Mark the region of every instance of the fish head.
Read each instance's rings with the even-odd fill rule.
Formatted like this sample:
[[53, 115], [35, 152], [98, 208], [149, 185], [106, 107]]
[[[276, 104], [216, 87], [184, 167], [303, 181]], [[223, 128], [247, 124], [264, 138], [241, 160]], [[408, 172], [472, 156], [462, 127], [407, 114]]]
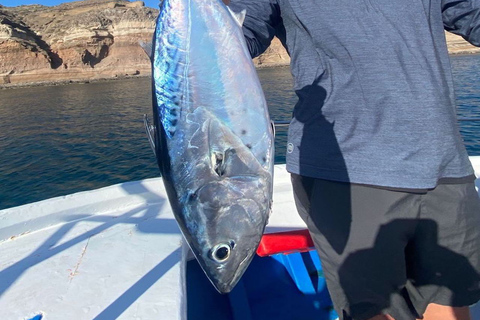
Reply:
[[263, 155], [258, 156], [253, 153], [251, 147], [243, 141], [227, 127], [216, 121], [211, 121], [209, 125], [209, 145], [207, 154], [195, 170], [197, 179], [191, 181], [196, 187], [188, 188], [191, 192], [184, 201], [184, 217], [189, 217], [185, 222], [190, 236], [187, 240], [201, 266], [217, 290], [221, 293], [227, 293], [233, 288], [247, 268], [254, 256], [264, 231], [270, 212], [272, 200], [272, 172], [269, 164], [265, 165]]
[[210, 182], [197, 190], [190, 206], [185, 208], [202, 219], [196, 220], [195, 226], [190, 226], [190, 231], [195, 230], [194, 240], [189, 242], [193, 252], [203, 269], [214, 286], [221, 293], [227, 293], [231, 291], [243, 274], [254, 256], [264, 230], [270, 207], [270, 197], [262, 192], [261, 188], [254, 190], [251, 185], [260, 185], [265, 182], [263, 177], [240, 176]]

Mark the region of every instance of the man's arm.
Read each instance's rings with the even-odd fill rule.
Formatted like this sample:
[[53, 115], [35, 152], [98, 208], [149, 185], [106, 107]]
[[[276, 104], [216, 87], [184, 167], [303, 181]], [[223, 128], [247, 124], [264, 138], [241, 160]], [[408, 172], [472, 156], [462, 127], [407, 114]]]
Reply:
[[249, 51], [253, 59], [261, 54], [267, 49], [276, 33], [276, 29], [281, 23], [281, 19], [276, 1], [272, 0], [222, 0], [235, 12], [239, 12], [245, 9], [246, 11], [246, 17], [243, 26], [243, 30]]
[[467, 41], [476, 46], [480, 46], [480, 0], [443, 0], [442, 5], [443, 23], [446, 30], [461, 36]]

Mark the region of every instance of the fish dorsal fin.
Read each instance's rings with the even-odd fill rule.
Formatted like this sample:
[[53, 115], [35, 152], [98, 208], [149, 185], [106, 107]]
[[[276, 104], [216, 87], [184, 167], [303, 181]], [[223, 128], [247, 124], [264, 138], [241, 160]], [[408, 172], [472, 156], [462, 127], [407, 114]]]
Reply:
[[243, 24], [246, 16], [246, 11], [245, 9], [237, 13], [230, 9], [231, 8], [227, 6], [228, 9], [231, 14], [240, 27], [242, 27]]

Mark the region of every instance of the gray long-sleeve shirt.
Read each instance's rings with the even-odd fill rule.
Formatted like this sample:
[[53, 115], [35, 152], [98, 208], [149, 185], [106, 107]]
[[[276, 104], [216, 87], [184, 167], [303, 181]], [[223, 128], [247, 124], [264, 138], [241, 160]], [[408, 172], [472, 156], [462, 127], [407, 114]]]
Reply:
[[247, 10], [244, 32], [252, 57], [263, 53], [275, 35], [281, 40], [291, 57], [291, 71], [294, 78], [294, 89], [299, 97], [289, 129], [287, 149], [287, 168], [290, 172], [318, 178], [398, 188], [433, 188], [441, 178], [469, 177], [473, 172], [457, 125], [452, 75], [444, 34], [445, 29], [461, 35], [472, 44], [480, 45], [480, 0], [334, 0], [230, 0], [233, 11]]

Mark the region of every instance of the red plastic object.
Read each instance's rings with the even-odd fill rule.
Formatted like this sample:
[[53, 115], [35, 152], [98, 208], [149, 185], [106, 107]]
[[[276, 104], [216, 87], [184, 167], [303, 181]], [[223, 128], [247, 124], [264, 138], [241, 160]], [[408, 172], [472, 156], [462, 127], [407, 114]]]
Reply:
[[276, 254], [288, 254], [298, 252], [306, 252], [314, 249], [314, 244], [309, 232], [305, 229], [301, 230], [295, 230], [293, 231], [264, 234], [262, 238], [259, 246], [257, 250], [257, 254], [262, 257], [268, 256]]

